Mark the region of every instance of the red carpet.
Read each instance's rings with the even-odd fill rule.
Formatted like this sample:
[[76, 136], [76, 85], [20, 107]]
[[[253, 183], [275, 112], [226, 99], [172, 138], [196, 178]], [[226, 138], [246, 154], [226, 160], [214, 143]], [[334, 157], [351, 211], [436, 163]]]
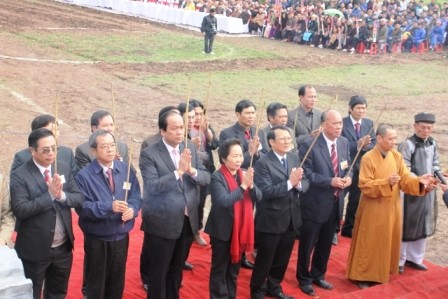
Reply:
[[[333, 247], [328, 267], [326, 279], [334, 285], [336, 289], [329, 291], [323, 290], [316, 287], [315, 291], [320, 298], [369, 299], [392, 298], [404, 298], [408, 299], [425, 298], [448, 298], [448, 269], [425, 262], [428, 267], [427, 273], [405, 267], [405, 274], [392, 276], [390, 284], [380, 285], [361, 291], [356, 285], [345, 279], [345, 269], [350, 242], [348, 238], [340, 237], [338, 245]], [[211, 246], [202, 247], [194, 243], [192, 247], [188, 261], [194, 265], [193, 271], [184, 271], [183, 287], [181, 289], [181, 298], [194, 299], [209, 298], [208, 291], [208, 283], [211, 255]], [[131, 234], [126, 276], [125, 299], [146, 298], [146, 293], [143, 288], [140, 278], [139, 269], [140, 254], [143, 237], [143, 232], [139, 230], [141, 218], [138, 218], [134, 229]], [[82, 298], [81, 291], [83, 255], [83, 236], [77, 224], [77, 215], [73, 213], [74, 228], [76, 237], [73, 267], [69, 287], [69, 294], [67, 298], [72, 299]], [[297, 245], [296, 243], [282, 287], [285, 293], [300, 298], [311, 298], [302, 293], [299, 289], [295, 276], [297, 257]], [[250, 290], [249, 285], [251, 270], [241, 269], [238, 284], [238, 298], [250, 298]], [[208, 240], [208, 235], [203, 234], [204, 239]]]

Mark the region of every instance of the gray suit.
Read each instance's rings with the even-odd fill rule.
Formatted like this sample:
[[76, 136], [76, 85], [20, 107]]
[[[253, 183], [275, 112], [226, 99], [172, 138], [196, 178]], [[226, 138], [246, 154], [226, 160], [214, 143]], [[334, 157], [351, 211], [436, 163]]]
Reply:
[[[321, 124], [321, 120], [322, 112], [317, 109], [312, 109], [312, 114], [307, 116], [307, 114], [300, 104], [299, 107], [293, 110], [288, 112], [288, 121], [287, 126], [293, 129], [295, 134], [297, 146], [300, 147], [312, 131], [313, 131], [319, 128]], [[310, 125], [309, 117], [312, 117], [312, 124]], [[293, 128], [296, 119], [297, 117], [296, 128]]]
[[[144, 224], [145, 238], [148, 238], [149, 258], [150, 268], [148, 272], [149, 278], [149, 286], [148, 297], [155, 298], [178, 298], [180, 285], [182, 280], [182, 269], [190, 246], [193, 239], [193, 232], [198, 231], [198, 217], [199, 185], [205, 185], [210, 183], [210, 174], [197, 159], [196, 148], [193, 144], [189, 143], [192, 159], [191, 164], [197, 171], [196, 179], [185, 173], [180, 180], [176, 180], [175, 172], [176, 168], [162, 139], [158, 142], [146, 148], [141, 152], [139, 164], [143, 179], [144, 187], [144, 199], [142, 216]], [[180, 153], [184, 148], [184, 144], [179, 144]]]
[[[75, 162], [73, 153], [71, 149], [71, 148], [64, 146], [60, 145], [58, 148], [58, 152], [57, 159], [64, 162], [69, 166], [72, 171], [72, 173], [75, 173]], [[26, 148], [16, 153], [11, 167], [11, 172], [18, 168], [20, 166], [24, 163], [32, 159], [32, 156], [29, 148]]]
[[[91, 151], [91, 150], [90, 146], [88, 142], [85, 142], [77, 147], [75, 151], [76, 172], [78, 172], [83, 168], [92, 162], [95, 158], [95, 157]], [[128, 162], [129, 160], [128, 152], [128, 148], [126, 144], [122, 142], [118, 141], [118, 146], [117, 150], [120, 154], [123, 159], [124, 162]]]

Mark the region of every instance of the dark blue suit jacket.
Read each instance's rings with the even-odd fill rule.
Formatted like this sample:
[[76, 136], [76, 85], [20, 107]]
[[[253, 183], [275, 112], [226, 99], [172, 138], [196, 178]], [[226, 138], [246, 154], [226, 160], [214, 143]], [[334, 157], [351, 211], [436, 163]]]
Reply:
[[[302, 196], [301, 205], [302, 218], [319, 223], [325, 223], [329, 219], [334, 201], [334, 193], [335, 189], [331, 186], [331, 179], [335, 176], [328, 147], [322, 132], [318, 137], [314, 146], [311, 150], [309, 155], [305, 161], [303, 166], [305, 174], [310, 182], [309, 190]], [[337, 150], [339, 170], [338, 177], [345, 177], [350, 167], [350, 160], [348, 140], [342, 136], [337, 139]], [[299, 148], [299, 155], [302, 160], [314, 139], [310, 137]], [[339, 191], [339, 211], [343, 210], [345, 191], [348, 188]], [[347, 167], [344, 169], [341, 168], [341, 162], [347, 161]]]
[[[352, 162], [357, 153], [357, 141], [355, 129], [350, 117], [351, 116], [346, 116], [348, 117], [343, 118], [343, 125], [342, 136], [348, 139], [349, 143], [350, 155]], [[362, 138], [370, 133], [372, 143], [366, 148], [361, 151], [355, 163], [355, 167], [359, 168], [360, 162], [362, 157], [365, 153], [373, 148], [376, 143], [376, 138], [375, 129], [371, 130], [374, 125], [373, 121], [369, 119], [363, 118], [361, 122], [360, 131], [360, 137]]]

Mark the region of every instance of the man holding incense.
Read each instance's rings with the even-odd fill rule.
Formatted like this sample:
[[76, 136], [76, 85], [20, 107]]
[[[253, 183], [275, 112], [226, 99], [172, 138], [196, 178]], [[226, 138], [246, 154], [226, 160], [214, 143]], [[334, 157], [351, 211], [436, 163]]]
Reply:
[[128, 167], [127, 163], [115, 159], [116, 155], [116, 141], [111, 132], [104, 130], [97, 130], [89, 137], [89, 144], [95, 159], [78, 173], [76, 181], [85, 199], [83, 206], [79, 210], [79, 225], [84, 234], [85, 267], [84, 271], [85, 277], [86, 294], [87, 298], [100, 298], [117, 299], [122, 298], [124, 289], [127, 254], [129, 245], [129, 231], [134, 227], [134, 220], [137, 216], [142, 204], [139, 184], [133, 169]]

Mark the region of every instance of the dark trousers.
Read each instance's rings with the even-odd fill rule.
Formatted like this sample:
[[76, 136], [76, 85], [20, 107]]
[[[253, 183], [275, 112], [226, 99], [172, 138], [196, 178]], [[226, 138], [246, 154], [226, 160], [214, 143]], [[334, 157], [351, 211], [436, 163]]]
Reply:
[[[269, 294], [277, 294], [282, 292], [281, 283], [284, 277], [289, 261], [292, 250], [294, 245], [296, 234], [291, 226], [287, 231], [281, 234], [265, 233], [256, 231], [255, 237], [257, 244], [257, 254], [250, 282], [251, 294], [255, 298], [264, 298], [262, 297], [266, 292]], [[266, 291], [264, 288], [265, 284], [267, 287]]]
[[204, 37], [204, 51], [205, 53], [209, 53], [213, 52], [213, 45], [214, 39], [216, 34], [214, 33], [209, 33], [205, 32]]
[[24, 267], [25, 277], [31, 279], [33, 284], [33, 299], [41, 299], [42, 288], [44, 288], [44, 299], [62, 299], [66, 297], [73, 258], [71, 242], [68, 241], [57, 247], [49, 249], [51, 252], [49, 260], [38, 262], [34, 262], [23, 260], [22, 261]]
[[144, 237], [143, 240], [141, 253], [140, 258], [140, 273], [141, 279], [143, 284], [148, 284], [149, 282], [149, 272], [148, 274], [149, 268], [149, 238], [148, 238], [146, 233], [144, 233]]
[[104, 298], [107, 299], [121, 299], [123, 295], [125, 280], [126, 263], [129, 244], [129, 235], [117, 241], [105, 241], [93, 236], [86, 234], [84, 242], [85, 257], [86, 291], [86, 295], [88, 299]]
[[230, 241], [223, 241], [216, 239], [211, 236], [210, 241], [212, 249], [212, 263], [210, 271], [210, 278], [209, 282], [210, 298], [213, 299], [232, 299], [236, 298], [237, 280], [240, 268], [240, 263], [232, 264], [230, 254]]
[[178, 239], [166, 239], [145, 233], [148, 240], [149, 256], [149, 262], [150, 266], [148, 270], [149, 278], [147, 298], [168, 299], [179, 299], [179, 290], [182, 280], [182, 272], [187, 253], [193, 241], [193, 234], [188, 216], [185, 216], [183, 227], [181, 234]]
[[347, 236], [352, 236], [352, 232], [354, 227], [355, 218], [359, 203], [360, 195], [361, 197], [361, 192], [358, 186], [359, 178], [359, 171], [355, 170], [353, 175], [352, 182], [351, 187], [350, 185], [349, 193], [344, 222], [341, 230], [341, 234]]
[[[302, 219], [302, 225], [300, 231], [299, 249], [296, 276], [301, 286], [312, 285], [313, 280], [318, 280], [325, 279], [325, 274], [327, 269], [327, 265], [332, 245], [332, 241], [335, 229], [335, 226], [339, 218], [339, 205], [338, 201], [334, 201], [331, 214], [328, 220], [324, 223], [318, 223], [308, 219]], [[311, 260], [311, 254], [313, 255]]]
[[207, 196], [209, 193], [209, 185], [205, 185], [207, 186], [200, 186], [200, 194], [198, 208], [198, 228], [200, 231], [203, 227], [203, 223], [204, 209], [205, 203]]

